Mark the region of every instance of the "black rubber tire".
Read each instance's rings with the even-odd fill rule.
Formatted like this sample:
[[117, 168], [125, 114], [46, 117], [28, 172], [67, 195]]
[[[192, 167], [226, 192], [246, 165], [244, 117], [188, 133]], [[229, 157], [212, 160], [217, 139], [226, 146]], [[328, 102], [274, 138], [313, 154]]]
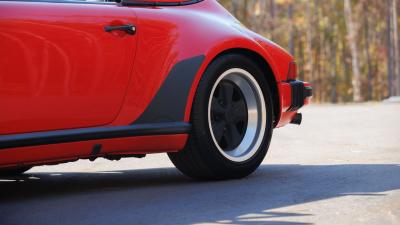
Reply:
[[[234, 179], [239, 178], [246, 177], [257, 169], [262, 162], [268, 150], [273, 130], [273, 121], [274, 121], [272, 96], [265, 75], [254, 62], [244, 56], [237, 54], [227, 54], [216, 59], [208, 66], [199, 84], [194, 100], [191, 115], [192, 130], [188, 141], [184, 149], [175, 153], [167, 153], [174, 166], [184, 174], [195, 179], [212, 180]], [[224, 72], [233, 68], [239, 68], [248, 71], [257, 81], [263, 92], [266, 106], [266, 128], [262, 143], [255, 154], [249, 159], [240, 163], [229, 160], [220, 153], [214, 143], [208, 125], [208, 101], [214, 84], [220, 75]]]
[[16, 168], [10, 169], [0, 170], [0, 176], [16, 176], [22, 174], [32, 168], [33, 167], [18, 167], [20, 168]]

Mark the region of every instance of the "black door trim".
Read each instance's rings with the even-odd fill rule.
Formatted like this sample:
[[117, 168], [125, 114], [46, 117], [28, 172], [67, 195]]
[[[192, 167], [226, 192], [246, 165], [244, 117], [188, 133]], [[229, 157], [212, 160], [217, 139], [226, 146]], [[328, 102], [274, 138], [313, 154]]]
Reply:
[[107, 139], [140, 136], [160, 135], [179, 134], [186, 134], [190, 132], [191, 125], [189, 123], [181, 122], [171, 122], [169, 123], [162, 123], [144, 124], [124, 126], [97, 127], [93, 128], [87, 128], [63, 130], [38, 132], [8, 135], [0, 135], [0, 149], [42, 145], [63, 143], [83, 141], [103, 139]]

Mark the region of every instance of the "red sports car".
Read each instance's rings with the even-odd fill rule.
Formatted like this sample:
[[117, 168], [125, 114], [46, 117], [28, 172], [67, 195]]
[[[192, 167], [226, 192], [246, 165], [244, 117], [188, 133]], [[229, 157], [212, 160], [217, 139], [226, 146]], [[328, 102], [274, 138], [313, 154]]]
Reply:
[[2, 174], [20, 174], [33, 166], [66, 162], [82, 159], [94, 159], [101, 157], [113, 160], [123, 157], [141, 157], [153, 153], [167, 152], [174, 165], [184, 174], [199, 179], [224, 179], [244, 177], [253, 172], [263, 160], [269, 147], [273, 129], [290, 123], [301, 124], [301, 115], [297, 110], [309, 102], [313, 92], [310, 84], [296, 79], [296, 65], [292, 56], [274, 43], [247, 29], [214, 0], [125, 0], [114, 2], [102, 0], [0, 0], [0, 169]]

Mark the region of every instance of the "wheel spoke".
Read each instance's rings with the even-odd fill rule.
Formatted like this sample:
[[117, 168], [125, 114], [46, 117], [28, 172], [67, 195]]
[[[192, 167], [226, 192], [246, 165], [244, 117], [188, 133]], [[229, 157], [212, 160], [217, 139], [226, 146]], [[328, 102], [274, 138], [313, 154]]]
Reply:
[[213, 122], [213, 123], [212, 127], [214, 136], [217, 142], [220, 142], [222, 137], [223, 137], [224, 133], [224, 129], [226, 124], [224, 121], [219, 121], [217, 122]]
[[235, 123], [248, 120], [247, 119], [247, 109], [246, 104], [242, 98], [240, 101], [234, 102], [232, 108], [233, 120]]
[[229, 129], [233, 142], [233, 143], [237, 143], [241, 141], [241, 135], [238, 130], [236, 126], [232, 124], [230, 124]]
[[227, 143], [227, 146], [228, 150], [233, 150], [241, 140], [242, 139], [240, 134], [236, 126], [232, 124], [229, 124], [227, 128], [228, 128], [226, 133], [225, 133], [224, 137]]
[[220, 84], [220, 92], [222, 96], [221, 96], [223, 100], [226, 107], [230, 107], [232, 103], [233, 95], [233, 88], [232, 84], [225, 82], [224, 82]]
[[212, 99], [211, 108], [211, 112], [216, 115], [222, 115], [226, 112], [225, 111], [223, 107], [219, 102], [219, 99], [214, 96]]

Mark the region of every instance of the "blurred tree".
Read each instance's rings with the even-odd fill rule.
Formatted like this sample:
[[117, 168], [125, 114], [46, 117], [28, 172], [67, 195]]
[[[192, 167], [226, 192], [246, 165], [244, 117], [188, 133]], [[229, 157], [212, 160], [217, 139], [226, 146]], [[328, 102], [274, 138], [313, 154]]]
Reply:
[[397, 2], [396, 0], [392, 0], [392, 18], [393, 34], [392, 32], [393, 38], [393, 60], [394, 64], [395, 80], [394, 84], [395, 88], [395, 94], [399, 96], [400, 94], [400, 64], [399, 47], [398, 28], [397, 6]]
[[357, 102], [361, 102], [362, 101], [361, 90], [361, 77], [358, 58], [358, 50], [356, 36], [356, 29], [355, 25], [353, 21], [353, 16], [352, 9], [350, 4], [350, 0], [344, 0], [344, 8], [346, 25], [347, 25], [348, 40], [350, 47], [352, 58], [352, 62], [353, 76], [352, 80], [353, 90], [353, 100]]

